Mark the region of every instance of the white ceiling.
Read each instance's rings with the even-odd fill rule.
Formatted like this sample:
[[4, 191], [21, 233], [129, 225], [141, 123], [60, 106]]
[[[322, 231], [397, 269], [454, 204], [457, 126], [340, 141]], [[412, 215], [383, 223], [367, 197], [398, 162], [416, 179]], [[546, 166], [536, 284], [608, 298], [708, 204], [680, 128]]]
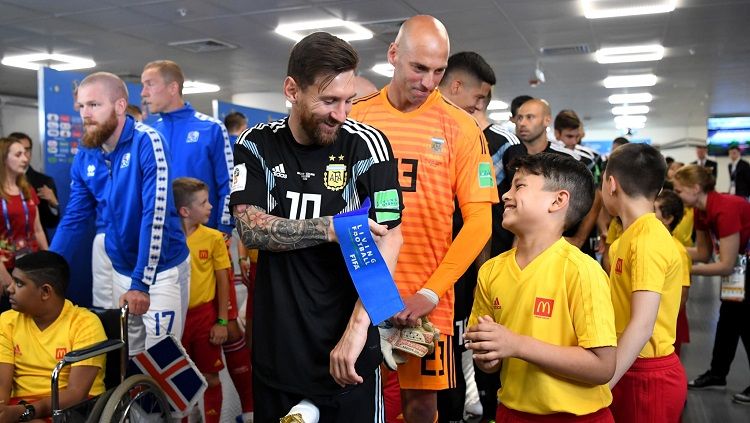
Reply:
[[[98, 70], [112, 71], [136, 83], [145, 62], [165, 58], [179, 62], [188, 78], [221, 85], [221, 92], [187, 97], [199, 108], [210, 112], [209, 99], [231, 100], [232, 93], [280, 91], [292, 42], [273, 33], [276, 24], [337, 17], [362, 23], [377, 33], [372, 40], [352, 42], [361, 55], [361, 73], [381, 87], [388, 80], [368, 70], [374, 63], [384, 61], [388, 43], [392, 41], [399, 22], [418, 13], [430, 14], [440, 19], [450, 32], [452, 52], [471, 50], [480, 53], [492, 65], [499, 80], [493, 96], [507, 102], [517, 95], [526, 94], [547, 99], [555, 112], [565, 108], [575, 109], [586, 121], [587, 129], [608, 129], [614, 127], [607, 95], [628, 90], [608, 90], [600, 83], [606, 76], [653, 71], [660, 79], [649, 91], [656, 97], [650, 105], [648, 127], [687, 126], [704, 125], [707, 114], [750, 113], [750, 0], [679, 0], [677, 9], [669, 14], [590, 20], [585, 18], [578, 0], [181, 0], [0, 0], [0, 56], [39, 52], [53, 52], [94, 58]], [[658, 62], [600, 65], [594, 61], [593, 52], [602, 47], [660, 42], [666, 49], [665, 58]], [[1, 66], [0, 71], [0, 94], [36, 97], [36, 72]], [[192, 54], [167, 44], [171, 42], [211, 38], [237, 45], [235, 50]], [[592, 53], [548, 57], [541, 54], [539, 48], [586, 44]], [[548, 81], [533, 89], [528, 83], [538, 60]], [[605, 0], [605, 4], [639, 5], [646, 0]]]

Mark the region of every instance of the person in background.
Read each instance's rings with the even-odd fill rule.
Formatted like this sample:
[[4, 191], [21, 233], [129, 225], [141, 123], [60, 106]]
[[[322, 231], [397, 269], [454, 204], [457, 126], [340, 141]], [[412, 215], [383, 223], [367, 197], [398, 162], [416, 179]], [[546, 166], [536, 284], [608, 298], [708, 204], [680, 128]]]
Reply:
[[20, 132], [13, 132], [8, 137], [19, 139], [23, 145], [25, 153], [29, 162], [26, 172], [26, 177], [31, 186], [35, 189], [40, 200], [38, 207], [41, 224], [49, 241], [51, 232], [58, 224], [60, 219], [59, 204], [56, 185], [53, 178], [43, 173], [37, 171], [30, 165], [33, 153], [33, 141], [27, 134]]
[[229, 140], [232, 145], [235, 143], [238, 137], [242, 132], [248, 128], [248, 121], [246, 116], [242, 113], [237, 111], [234, 111], [227, 114], [224, 119], [224, 124], [227, 130], [229, 136]]
[[[10, 286], [13, 281], [10, 275], [15, 265], [15, 259], [24, 255], [41, 250], [47, 250], [48, 246], [46, 237], [42, 227], [38, 210], [39, 199], [33, 188], [28, 182], [25, 175], [29, 162], [22, 142], [15, 138], [0, 138], [0, 213], [2, 217], [0, 224], [0, 259], [3, 263], [0, 267], [0, 283], [4, 291]], [[0, 312], [10, 308], [6, 295], [2, 295], [3, 300], [0, 306]]]
[[702, 145], [697, 145], [695, 149], [696, 156], [697, 160], [690, 163], [695, 164], [709, 169], [715, 180], [717, 178], [718, 166], [717, 162], [709, 159], [707, 156], [708, 152], [708, 147], [704, 144]]
[[750, 164], [741, 158], [741, 151], [738, 143], [733, 143], [729, 145], [728, 154], [730, 161], [728, 165], [728, 169], [730, 177], [730, 186], [729, 193], [749, 199], [750, 197]]
[[[715, 180], [710, 170], [697, 165], [688, 165], [678, 170], [675, 175], [674, 182], [675, 191], [687, 206], [692, 206], [695, 210], [695, 228], [696, 236], [695, 247], [688, 250], [694, 262], [690, 272], [695, 275], [714, 276], [729, 276], [735, 273], [739, 255], [747, 254], [748, 244], [750, 240], [750, 202], [738, 196], [727, 194], [721, 194], [715, 191]], [[750, 351], [750, 298], [747, 291], [748, 268], [744, 269], [745, 277], [744, 298], [722, 299], [717, 324], [710, 369], [687, 384], [690, 389], [725, 389], [726, 379], [736, 352], [738, 343], [741, 338], [746, 351]], [[750, 386], [734, 396], [733, 401], [741, 403], [750, 404]], [[710, 262], [714, 252], [712, 239], [717, 239], [719, 244], [718, 261]]]
[[675, 341], [674, 345], [676, 354], [680, 357], [681, 345], [684, 343], [688, 343], [690, 339], [688, 321], [686, 311], [686, 303], [688, 299], [690, 284], [690, 269], [692, 264], [692, 260], [687, 252], [686, 247], [678, 237], [676, 232], [679, 223], [683, 220], [685, 208], [683, 203], [679, 196], [673, 191], [663, 189], [657, 197], [654, 206], [656, 216], [672, 234], [672, 238], [680, 254], [682, 265], [682, 272], [680, 278], [682, 289], [679, 311], [677, 321]]
[[141, 110], [137, 105], [129, 104], [128, 105], [126, 109], [126, 114], [132, 117], [133, 117], [136, 122], [142, 122], [143, 120], [143, 114]]

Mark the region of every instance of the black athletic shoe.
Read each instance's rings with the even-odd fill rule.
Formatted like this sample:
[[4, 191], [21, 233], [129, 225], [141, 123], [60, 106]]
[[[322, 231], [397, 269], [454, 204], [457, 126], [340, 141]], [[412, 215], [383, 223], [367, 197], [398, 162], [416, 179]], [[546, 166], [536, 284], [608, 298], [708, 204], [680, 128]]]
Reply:
[[750, 386], [748, 386], [745, 390], [740, 393], [738, 393], [733, 396], [733, 402], [746, 405], [750, 405]]
[[715, 376], [709, 371], [708, 371], [693, 380], [688, 382], [688, 389], [695, 389], [699, 390], [704, 389], [726, 389], [726, 379], [723, 377]]

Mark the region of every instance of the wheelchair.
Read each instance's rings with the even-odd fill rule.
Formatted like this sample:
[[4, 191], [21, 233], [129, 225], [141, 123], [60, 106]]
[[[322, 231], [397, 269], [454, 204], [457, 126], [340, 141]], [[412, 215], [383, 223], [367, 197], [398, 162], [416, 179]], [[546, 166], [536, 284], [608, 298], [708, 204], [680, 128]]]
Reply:
[[[52, 419], [54, 423], [144, 422], [171, 422], [170, 408], [167, 398], [157, 383], [149, 376], [140, 374], [126, 377], [129, 358], [128, 353], [128, 304], [120, 309], [90, 309], [102, 322], [108, 339], [86, 348], [69, 352], [60, 360], [52, 373], [51, 384], [51, 395]], [[104, 383], [106, 391], [100, 396], [88, 399], [67, 409], [60, 409], [58, 382], [60, 373], [65, 366], [103, 354], [107, 354]]]

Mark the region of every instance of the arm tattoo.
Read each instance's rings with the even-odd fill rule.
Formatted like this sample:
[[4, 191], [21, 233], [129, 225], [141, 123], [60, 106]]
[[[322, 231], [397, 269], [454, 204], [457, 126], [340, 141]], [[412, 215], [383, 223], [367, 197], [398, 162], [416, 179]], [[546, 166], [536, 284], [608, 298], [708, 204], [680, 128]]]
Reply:
[[304, 248], [328, 242], [328, 230], [331, 218], [326, 216], [317, 218], [301, 220], [293, 220], [267, 214], [262, 208], [255, 206], [248, 206], [243, 212], [235, 212], [237, 231], [244, 245], [248, 248], [254, 248], [272, 251], [286, 251]]

